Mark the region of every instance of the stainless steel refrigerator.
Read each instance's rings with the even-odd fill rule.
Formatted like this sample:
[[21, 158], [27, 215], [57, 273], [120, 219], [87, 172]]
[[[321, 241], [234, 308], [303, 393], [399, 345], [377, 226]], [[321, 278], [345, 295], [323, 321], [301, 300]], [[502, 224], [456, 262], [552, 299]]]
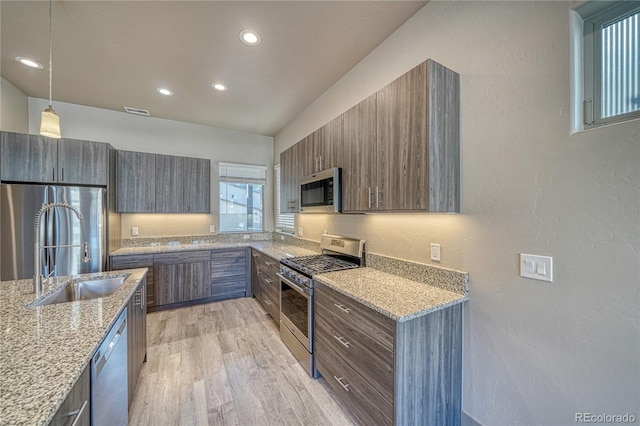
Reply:
[[[40, 227], [42, 246], [65, 246], [72, 245], [77, 247], [44, 248], [42, 252], [42, 275], [59, 276], [103, 271], [106, 265], [106, 192], [104, 188], [22, 184], [1, 184], [0, 203], [0, 277], [1, 281], [32, 278], [34, 274], [34, 240], [35, 236], [34, 221], [37, 212], [45, 203], [63, 202], [75, 207], [81, 212], [83, 219], [79, 220], [71, 210], [58, 207], [49, 210], [43, 214]], [[88, 242], [91, 260], [84, 263], [84, 242]]]

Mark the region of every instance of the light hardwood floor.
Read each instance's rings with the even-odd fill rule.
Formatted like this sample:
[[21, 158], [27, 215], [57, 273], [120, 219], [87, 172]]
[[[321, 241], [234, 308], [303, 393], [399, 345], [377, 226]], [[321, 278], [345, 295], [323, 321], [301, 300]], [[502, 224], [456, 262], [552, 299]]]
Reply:
[[331, 395], [331, 391], [323, 379], [315, 380], [311, 379], [280, 340], [278, 330], [255, 299], [242, 298], [191, 307], [151, 313], [147, 315], [148, 348], [147, 361], [143, 367], [129, 415], [129, 425], [350, 425], [356, 422]]

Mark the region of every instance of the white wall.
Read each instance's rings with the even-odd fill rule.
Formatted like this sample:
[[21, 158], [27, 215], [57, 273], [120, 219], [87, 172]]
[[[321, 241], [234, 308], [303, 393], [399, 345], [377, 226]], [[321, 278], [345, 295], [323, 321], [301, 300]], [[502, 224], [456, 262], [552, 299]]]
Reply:
[[[461, 143], [462, 215], [297, 215], [297, 224], [304, 227], [304, 237], [318, 241], [322, 229], [366, 238], [368, 251], [429, 263], [428, 246], [431, 241], [442, 244], [442, 266], [470, 272], [470, 300], [465, 310], [463, 410], [485, 425], [575, 424], [575, 412], [618, 414], [630, 413], [639, 418], [640, 384], [640, 120], [570, 135], [569, 95], [569, 2], [475, 2], [431, 1], [275, 137], [275, 155], [429, 57], [461, 73]], [[554, 280], [552, 284], [518, 277], [518, 252], [554, 256]]]
[[[139, 227], [139, 236], [167, 236], [205, 234], [209, 233], [209, 225], [214, 224], [218, 230], [219, 195], [218, 180], [218, 161], [224, 161], [266, 165], [268, 169], [268, 183], [273, 179], [273, 138], [249, 133], [220, 129], [157, 118], [136, 116], [126, 113], [53, 101], [54, 107], [61, 119], [61, 130], [64, 138], [92, 140], [109, 143], [118, 149], [211, 159], [212, 164], [211, 177], [211, 214], [122, 214], [122, 238], [131, 238], [130, 230], [133, 225]], [[46, 99], [29, 98], [29, 133], [39, 133], [40, 113], [49, 105]], [[272, 185], [268, 184], [265, 189], [265, 228], [272, 231], [273, 216]]]
[[28, 133], [28, 99], [25, 94], [4, 78], [0, 77], [0, 130], [5, 131], [21, 133]]

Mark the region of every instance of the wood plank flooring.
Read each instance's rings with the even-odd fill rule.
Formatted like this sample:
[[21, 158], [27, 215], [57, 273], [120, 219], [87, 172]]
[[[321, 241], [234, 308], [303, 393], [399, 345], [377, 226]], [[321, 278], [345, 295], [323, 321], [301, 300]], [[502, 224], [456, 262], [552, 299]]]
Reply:
[[151, 313], [147, 315], [148, 350], [147, 361], [142, 369], [129, 415], [129, 425], [339, 425], [353, 425], [355, 421], [340, 403], [333, 398], [330, 389], [323, 379], [312, 380], [281, 341], [276, 327], [255, 299], [241, 298], [191, 307]]

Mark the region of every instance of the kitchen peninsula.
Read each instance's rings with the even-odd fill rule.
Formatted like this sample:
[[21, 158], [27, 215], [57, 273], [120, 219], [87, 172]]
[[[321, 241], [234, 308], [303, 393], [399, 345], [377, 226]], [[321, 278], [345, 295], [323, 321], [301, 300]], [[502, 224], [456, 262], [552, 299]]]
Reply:
[[2, 327], [2, 343], [0, 347], [0, 387], [2, 395], [0, 399], [0, 423], [17, 425], [45, 425], [50, 423], [76, 382], [88, 367], [94, 354], [111, 328], [132, 298], [146, 273], [145, 268], [125, 271], [96, 273], [76, 276], [52, 278], [45, 286], [44, 293], [48, 293], [74, 279], [91, 279], [118, 276], [126, 276], [124, 284], [111, 296], [69, 303], [63, 303], [31, 308], [30, 304], [34, 299], [32, 279], [0, 282], [0, 323]]

